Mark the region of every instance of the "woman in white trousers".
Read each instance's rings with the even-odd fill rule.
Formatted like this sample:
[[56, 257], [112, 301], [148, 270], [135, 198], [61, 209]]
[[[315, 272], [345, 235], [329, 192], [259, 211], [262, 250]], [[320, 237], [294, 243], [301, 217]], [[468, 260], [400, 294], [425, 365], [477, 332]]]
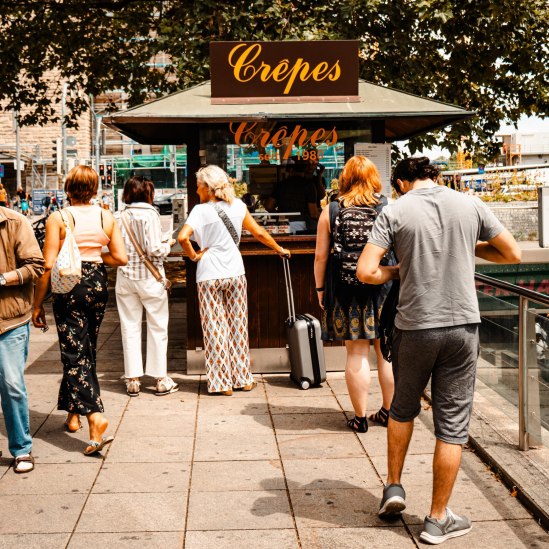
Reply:
[[[175, 240], [171, 239], [163, 240], [159, 213], [153, 206], [154, 186], [151, 180], [135, 175], [127, 181], [124, 187], [122, 199], [126, 206], [117, 216], [129, 256], [128, 264], [118, 270], [116, 289], [117, 306], [120, 318], [127, 392], [132, 397], [138, 396], [140, 391], [140, 379], [144, 374], [141, 349], [142, 315], [145, 308], [147, 325], [147, 346], [145, 374], [156, 378], [155, 394], [160, 396], [175, 392], [180, 388], [167, 374], [167, 353], [169, 312], [168, 297], [165, 285], [157, 280], [141, 259], [126, 229], [127, 224], [137, 242], [147, 256], [164, 278], [163, 260], [168, 254]], [[126, 224], [121, 220], [124, 215]]]

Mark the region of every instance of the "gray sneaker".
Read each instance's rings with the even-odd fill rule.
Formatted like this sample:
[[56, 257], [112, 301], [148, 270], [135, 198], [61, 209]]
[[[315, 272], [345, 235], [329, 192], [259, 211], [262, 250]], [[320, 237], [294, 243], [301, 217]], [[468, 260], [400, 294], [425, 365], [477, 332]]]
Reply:
[[405, 499], [406, 497], [405, 491], [401, 484], [390, 484], [384, 487], [383, 496], [378, 514], [379, 517], [383, 519], [394, 519], [399, 518], [406, 507]]
[[446, 508], [446, 516], [442, 521], [429, 517], [425, 517], [423, 530], [420, 535], [420, 540], [429, 544], [439, 544], [449, 539], [461, 536], [467, 534], [472, 528], [470, 519], [456, 515], [448, 508]]

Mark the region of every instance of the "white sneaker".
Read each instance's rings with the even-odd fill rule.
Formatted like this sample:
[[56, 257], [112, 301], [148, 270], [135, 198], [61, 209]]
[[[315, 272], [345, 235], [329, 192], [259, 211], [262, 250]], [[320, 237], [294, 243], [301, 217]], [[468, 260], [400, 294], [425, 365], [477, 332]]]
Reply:
[[175, 392], [179, 390], [179, 385], [173, 381], [170, 377], [166, 377], [158, 380], [157, 379], [157, 383], [155, 393], [158, 396], [162, 396], [170, 394]]

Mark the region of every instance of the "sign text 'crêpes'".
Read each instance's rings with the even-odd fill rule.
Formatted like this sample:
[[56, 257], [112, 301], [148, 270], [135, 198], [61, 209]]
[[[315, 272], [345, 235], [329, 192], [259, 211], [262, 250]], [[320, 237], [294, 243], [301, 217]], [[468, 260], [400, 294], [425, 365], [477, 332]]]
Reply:
[[229, 128], [235, 139], [235, 144], [242, 146], [247, 146], [252, 145], [263, 149], [270, 145], [276, 148], [286, 147], [283, 158], [288, 159], [292, 153], [292, 147], [305, 148], [310, 147], [315, 148], [320, 144], [325, 144], [331, 146], [337, 143], [338, 137], [335, 126], [329, 129], [321, 128], [310, 131], [298, 124], [292, 127], [284, 125], [279, 126], [271, 130], [266, 129], [256, 122], [243, 122], [241, 123], [230, 123]]
[[346, 98], [358, 96], [358, 41], [282, 41], [278, 42], [214, 42], [210, 43], [212, 98], [239, 98], [258, 99], [262, 98], [281, 99], [294, 97], [321, 98], [337, 97]]

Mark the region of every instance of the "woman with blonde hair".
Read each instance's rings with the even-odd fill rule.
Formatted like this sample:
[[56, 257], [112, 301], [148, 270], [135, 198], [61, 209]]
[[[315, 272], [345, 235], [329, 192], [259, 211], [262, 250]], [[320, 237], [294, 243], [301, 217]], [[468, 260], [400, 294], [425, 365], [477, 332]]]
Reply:
[[[43, 250], [45, 269], [36, 286], [32, 319], [35, 327], [47, 329], [43, 302], [50, 284], [51, 272], [67, 233], [67, 224], [75, 239], [82, 263], [82, 277], [69, 293], [54, 294], [53, 309], [58, 335], [63, 366], [63, 376], [59, 390], [58, 409], [69, 413], [63, 427], [70, 432], [77, 432], [81, 427], [80, 416], [86, 416], [89, 427], [89, 444], [83, 452], [87, 455], [95, 454], [112, 441], [114, 437], [103, 437], [109, 422], [103, 415], [104, 410], [96, 370], [96, 345], [108, 298], [106, 265], [115, 267], [124, 265], [129, 261], [119, 227], [111, 213], [91, 204], [98, 191], [98, 175], [92, 168], [80, 165], [72, 169], [67, 176], [64, 188], [71, 206], [53, 213], [46, 222], [46, 232]], [[107, 246], [109, 251], [102, 252], [103, 246]]]
[[[242, 229], [246, 229], [258, 240], [282, 256], [290, 257], [290, 252], [277, 244], [267, 231], [257, 224], [242, 201], [236, 198], [227, 173], [218, 166], [211, 165], [197, 171], [197, 191], [200, 201], [191, 211], [178, 237], [179, 242], [187, 256], [193, 261], [198, 263], [196, 275], [201, 320], [204, 337], [204, 351], [207, 374], [208, 392], [232, 395], [233, 389], [251, 390], [256, 386], [250, 368], [248, 328], [247, 284], [242, 257], [238, 248]], [[200, 248], [198, 252], [192, 247], [191, 239], [195, 240]]]
[[355, 415], [348, 423], [349, 427], [358, 432], [365, 432], [369, 429], [366, 416], [370, 379], [369, 352], [372, 341], [377, 358], [378, 376], [382, 392], [383, 401], [380, 410], [370, 416], [370, 420], [386, 426], [388, 421], [388, 411], [393, 396], [394, 384], [391, 366], [382, 357], [378, 328], [380, 312], [391, 283], [378, 286], [363, 284], [356, 277], [357, 261], [367, 241], [377, 216], [388, 200], [380, 193], [382, 186], [378, 170], [370, 160], [363, 156], [354, 156], [347, 161], [340, 176], [338, 200], [330, 203], [322, 212], [318, 226], [314, 270], [316, 289], [322, 310], [323, 341], [344, 341], [347, 353], [345, 377]]

